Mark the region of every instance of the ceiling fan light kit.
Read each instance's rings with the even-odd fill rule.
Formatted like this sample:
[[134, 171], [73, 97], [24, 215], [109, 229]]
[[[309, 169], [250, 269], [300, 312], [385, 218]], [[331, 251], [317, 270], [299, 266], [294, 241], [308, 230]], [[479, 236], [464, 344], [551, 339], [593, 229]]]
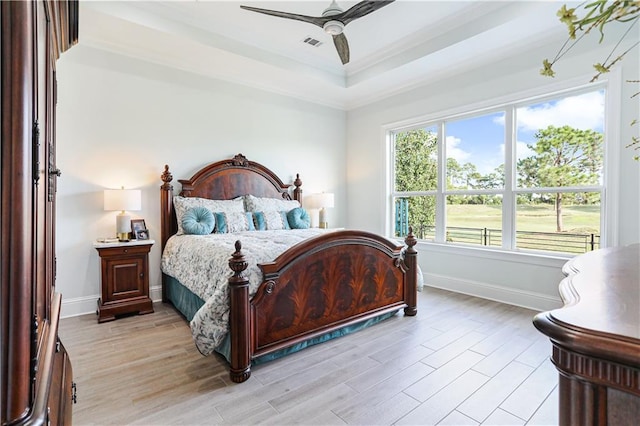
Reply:
[[323, 28], [326, 33], [332, 35], [338, 35], [342, 33], [344, 29], [344, 25], [341, 21], [333, 20], [326, 23], [325, 23]]
[[350, 59], [350, 54], [347, 40], [343, 32], [344, 28], [349, 22], [367, 15], [393, 2], [395, 0], [385, 0], [361, 1], [344, 12], [337, 4], [335, 0], [333, 0], [327, 9], [324, 10], [321, 17], [316, 17], [252, 7], [241, 5], [242, 9], [273, 16], [310, 23], [323, 29], [325, 32], [333, 37], [334, 45], [343, 64], [347, 64]]

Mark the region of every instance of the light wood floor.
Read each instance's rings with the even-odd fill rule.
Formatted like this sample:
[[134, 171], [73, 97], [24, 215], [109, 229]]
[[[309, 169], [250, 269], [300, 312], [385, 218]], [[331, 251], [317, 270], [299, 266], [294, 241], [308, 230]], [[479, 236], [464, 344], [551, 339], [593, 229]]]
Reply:
[[281, 359], [253, 367], [252, 377], [246, 383], [234, 384], [229, 381], [226, 362], [218, 357], [203, 357], [195, 349], [187, 322], [170, 306], [157, 303], [153, 314], [127, 317], [99, 325], [94, 314], [61, 320], [60, 336], [71, 357], [78, 401], [73, 412], [75, 425], [104, 424], [184, 425], [197, 424], [317, 424], [404, 425], [557, 424], [557, 372], [549, 360], [552, 345], [532, 325], [533, 311], [436, 289], [425, 289], [419, 296], [418, 316], [414, 317], [397, 316], [366, 330], [309, 348]]

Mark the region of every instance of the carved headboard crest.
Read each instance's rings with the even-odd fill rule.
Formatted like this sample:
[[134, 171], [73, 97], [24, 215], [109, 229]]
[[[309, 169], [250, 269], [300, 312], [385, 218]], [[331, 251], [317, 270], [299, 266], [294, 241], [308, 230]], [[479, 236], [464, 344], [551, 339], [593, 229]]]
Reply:
[[235, 166], [243, 167], [247, 167], [249, 166], [249, 162], [245, 156], [243, 154], [239, 153], [240, 154], [235, 155], [231, 161], [232, 165]]

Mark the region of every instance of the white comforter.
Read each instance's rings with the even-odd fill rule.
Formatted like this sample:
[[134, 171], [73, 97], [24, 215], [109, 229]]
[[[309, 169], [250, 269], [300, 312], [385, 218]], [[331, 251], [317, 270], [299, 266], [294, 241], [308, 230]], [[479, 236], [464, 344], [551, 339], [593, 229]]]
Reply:
[[234, 244], [239, 239], [242, 244], [242, 251], [248, 263], [248, 267], [245, 273], [249, 280], [249, 296], [253, 297], [262, 281], [262, 274], [257, 264], [270, 262], [290, 247], [304, 240], [328, 232], [321, 229], [314, 228], [305, 230], [251, 231], [230, 234], [188, 235], [173, 236], [168, 240], [162, 256], [161, 267], [163, 272], [177, 279], [206, 302], [195, 315], [190, 325], [196, 346], [203, 355], [211, 354], [223, 340], [229, 329], [229, 303], [228, 282], [231, 272], [227, 262], [235, 250]]

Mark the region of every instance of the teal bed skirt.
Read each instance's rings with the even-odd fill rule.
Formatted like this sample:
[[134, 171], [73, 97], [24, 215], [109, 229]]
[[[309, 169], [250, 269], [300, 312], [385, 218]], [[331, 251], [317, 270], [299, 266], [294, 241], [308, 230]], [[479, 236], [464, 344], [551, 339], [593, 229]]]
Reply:
[[[327, 333], [286, 348], [253, 359], [252, 364], [256, 365], [260, 363], [272, 360], [301, 350], [307, 347], [317, 344], [339, 337], [361, 330], [396, 315], [398, 311], [385, 314]], [[168, 298], [172, 303], [184, 316], [190, 322], [196, 313], [205, 302], [200, 298], [185, 287], [175, 278], [165, 275], [166, 294]], [[222, 355], [230, 362], [230, 339], [228, 334], [223, 341], [215, 350]]]

